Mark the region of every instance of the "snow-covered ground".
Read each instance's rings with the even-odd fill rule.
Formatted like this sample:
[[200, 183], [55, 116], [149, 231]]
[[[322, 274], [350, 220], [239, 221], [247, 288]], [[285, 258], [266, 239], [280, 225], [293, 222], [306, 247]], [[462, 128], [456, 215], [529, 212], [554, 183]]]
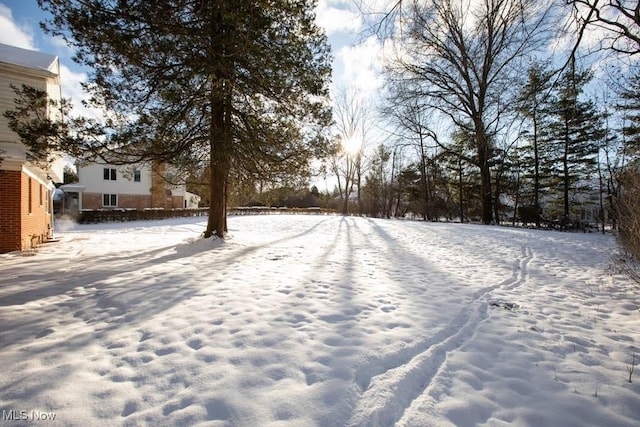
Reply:
[[[212, 425], [263, 426], [470, 426], [474, 425], [569, 426], [638, 426], [640, 422], [640, 290], [631, 281], [607, 269], [616, 246], [611, 236], [467, 225], [367, 219], [350, 217], [273, 215], [229, 218], [230, 236], [225, 242], [197, 238], [205, 226], [202, 218], [102, 225], [58, 224], [60, 241], [43, 246], [35, 256], [0, 255], [0, 425], [12, 425], [8, 418], [56, 417], [52, 425], [139, 425], [162, 426]], [[636, 371], [628, 382], [635, 354]]]

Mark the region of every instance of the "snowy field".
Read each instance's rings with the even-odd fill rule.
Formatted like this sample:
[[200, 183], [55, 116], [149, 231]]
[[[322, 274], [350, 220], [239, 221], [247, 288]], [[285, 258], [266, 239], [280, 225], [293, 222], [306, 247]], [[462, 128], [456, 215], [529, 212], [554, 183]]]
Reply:
[[[197, 239], [205, 225], [202, 218], [104, 225], [57, 224], [60, 241], [43, 246], [35, 256], [0, 255], [0, 425], [291, 426], [639, 426], [640, 417], [640, 288], [608, 268], [615, 246], [612, 236], [467, 225], [415, 222], [331, 216], [272, 216], [230, 217], [230, 236], [226, 241]], [[56, 418], [44, 425], [37, 418]], [[635, 371], [629, 379], [635, 353]]]

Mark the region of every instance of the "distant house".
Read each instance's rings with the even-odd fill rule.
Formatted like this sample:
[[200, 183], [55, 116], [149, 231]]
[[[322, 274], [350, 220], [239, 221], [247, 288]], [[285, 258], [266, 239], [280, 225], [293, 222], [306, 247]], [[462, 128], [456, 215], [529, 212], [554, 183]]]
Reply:
[[56, 196], [62, 213], [73, 215], [83, 210], [120, 209], [186, 209], [197, 208], [200, 201], [200, 196], [187, 192], [184, 184], [171, 184], [171, 173], [166, 166], [134, 165], [120, 166], [103, 163], [88, 163], [77, 167], [78, 183], [61, 185]]
[[[2, 191], [0, 206], [0, 253], [31, 249], [53, 237], [53, 210], [52, 195], [56, 182], [62, 182], [64, 165], [61, 160], [45, 170], [26, 161], [27, 149], [20, 141], [18, 136], [9, 129], [7, 120], [1, 113], [0, 116], [0, 187]], [[57, 56], [0, 44], [0, 112], [14, 109], [16, 95], [10, 85], [20, 87], [24, 84], [45, 91], [50, 99], [60, 100], [61, 94], [59, 71], [59, 61]], [[48, 111], [50, 118], [55, 119], [60, 112], [56, 111]]]
[[[586, 228], [609, 223], [610, 219], [608, 201], [608, 195], [597, 179], [583, 179], [571, 188], [569, 194], [569, 215], [566, 220], [572, 225]], [[559, 224], [564, 222], [564, 200], [560, 194], [556, 193], [552, 195], [542, 194], [540, 198], [541, 219], [545, 222], [553, 224]], [[531, 205], [519, 205], [516, 218], [525, 223], [533, 223], [535, 219], [535, 211]], [[500, 199], [506, 217], [509, 221], [513, 220], [515, 202], [511, 196], [501, 195]]]

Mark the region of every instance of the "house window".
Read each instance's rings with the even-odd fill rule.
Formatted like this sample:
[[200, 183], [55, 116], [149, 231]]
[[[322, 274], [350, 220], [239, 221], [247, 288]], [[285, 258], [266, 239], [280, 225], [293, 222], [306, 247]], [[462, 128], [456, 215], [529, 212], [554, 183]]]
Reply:
[[103, 171], [103, 176], [104, 180], [108, 180], [115, 181], [116, 179], [116, 169], [114, 168], [104, 168]]
[[31, 214], [33, 209], [32, 202], [33, 204], [32, 197], [32, 178], [28, 178], [28, 189], [27, 187], [28, 195], [28, 213]]
[[39, 191], [39, 206], [43, 207], [43, 186], [44, 185], [40, 184]]
[[103, 194], [103, 206], [106, 207], [117, 207], [117, 195], [115, 194]]
[[134, 182], [141, 182], [141, 171], [139, 170], [134, 170]]

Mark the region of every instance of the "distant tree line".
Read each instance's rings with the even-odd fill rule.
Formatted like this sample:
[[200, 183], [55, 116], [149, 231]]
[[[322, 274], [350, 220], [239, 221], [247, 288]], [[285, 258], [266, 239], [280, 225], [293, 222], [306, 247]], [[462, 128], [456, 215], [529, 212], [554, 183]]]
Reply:
[[[430, 221], [442, 218], [488, 223], [524, 223], [537, 226], [550, 225], [564, 228], [591, 222], [623, 227], [617, 202], [623, 195], [624, 177], [637, 168], [638, 144], [634, 130], [640, 113], [637, 65], [634, 61], [638, 24], [632, 10], [612, 12], [609, 5], [598, 9], [597, 2], [578, 1], [554, 2], [503, 0], [463, 2], [457, 0], [397, 1], [372, 28], [398, 52], [386, 62], [386, 99], [379, 118], [357, 108], [364, 103], [354, 95], [333, 112], [336, 121], [357, 124], [336, 129], [337, 140], [362, 139], [362, 152], [334, 155], [332, 171], [343, 179], [339, 193], [345, 211], [383, 217], [413, 214]], [[384, 144], [371, 146], [371, 125], [364, 123], [383, 119], [392, 130]], [[586, 30], [602, 33], [602, 45], [579, 48]], [[562, 39], [569, 47], [549, 58], [549, 53]], [[618, 16], [615, 26], [610, 24], [611, 14]], [[621, 59], [620, 66], [614, 68], [612, 58]], [[630, 17], [622, 30], [622, 16]], [[581, 53], [589, 49], [596, 51], [591, 55]]]

